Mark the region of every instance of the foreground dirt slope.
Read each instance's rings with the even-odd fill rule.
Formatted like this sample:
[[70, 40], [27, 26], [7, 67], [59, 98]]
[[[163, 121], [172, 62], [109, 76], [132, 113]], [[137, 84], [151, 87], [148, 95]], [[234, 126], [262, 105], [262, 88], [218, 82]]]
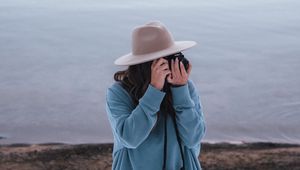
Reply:
[[[30, 170], [41, 170], [50, 169], [57, 170], [61, 169], [70, 170], [110, 170], [112, 162], [111, 151], [112, 153], [112, 144], [86, 144], [74, 145], [54, 143], [50, 143], [48, 144], [42, 144], [32, 145], [24, 144], [4, 145], [0, 146], [0, 169], [3, 170], [15, 169]], [[221, 143], [219, 144], [202, 144], [201, 156], [199, 158], [201, 162], [203, 169], [216, 170], [233, 170], [237, 169], [242, 170], [254, 170], [258, 169], [265, 170], [300, 170], [300, 146], [296, 145], [264, 143], [255, 143], [239, 145]]]

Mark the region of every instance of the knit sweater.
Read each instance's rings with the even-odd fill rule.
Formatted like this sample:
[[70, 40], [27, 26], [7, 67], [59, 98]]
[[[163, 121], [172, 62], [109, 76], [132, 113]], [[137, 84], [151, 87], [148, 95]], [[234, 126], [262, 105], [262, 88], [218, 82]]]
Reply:
[[[106, 111], [111, 127], [114, 140], [113, 151], [112, 156], [113, 160], [112, 167], [113, 170], [161, 170], [163, 166], [164, 152], [164, 138], [165, 132], [164, 128], [165, 123], [164, 118], [166, 118], [167, 136], [166, 145], [167, 143], [166, 170], [179, 170], [183, 165], [179, 146], [177, 142], [174, 124], [170, 115], [162, 114], [158, 117], [156, 113], [160, 110], [160, 105], [167, 92], [160, 90], [149, 84], [144, 94], [139, 100], [139, 104], [135, 107], [130, 96], [125, 89], [121, 86], [120, 82], [115, 82], [106, 90]], [[176, 113], [176, 122], [178, 129], [184, 156], [185, 170], [200, 170], [201, 166], [198, 157], [200, 153], [201, 141], [206, 131], [206, 129], [199, 92], [193, 81], [190, 78], [185, 85], [177, 87], [171, 87], [174, 108]]]

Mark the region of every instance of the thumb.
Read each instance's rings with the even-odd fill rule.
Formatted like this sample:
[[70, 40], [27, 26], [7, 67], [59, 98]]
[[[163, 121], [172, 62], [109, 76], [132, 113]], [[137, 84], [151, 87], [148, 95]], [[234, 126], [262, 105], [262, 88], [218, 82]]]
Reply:
[[168, 73], [167, 78], [168, 83], [172, 83], [173, 81], [172, 77], [171, 79], [171, 74], [169, 74]]

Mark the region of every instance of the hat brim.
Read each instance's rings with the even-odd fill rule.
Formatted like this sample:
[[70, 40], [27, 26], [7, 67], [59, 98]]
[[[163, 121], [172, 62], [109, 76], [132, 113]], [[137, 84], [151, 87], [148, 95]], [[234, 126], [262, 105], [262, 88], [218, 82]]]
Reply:
[[153, 60], [158, 58], [170, 55], [185, 50], [194, 46], [197, 44], [195, 41], [175, 41], [173, 45], [170, 47], [163, 50], [158, 51], [141, 55], [135, 55], [131, 53], [129, 53], [118, 58], [114, 61], [114, 64], [117, 65], [121, 65], [126, 66], [138, 64]]

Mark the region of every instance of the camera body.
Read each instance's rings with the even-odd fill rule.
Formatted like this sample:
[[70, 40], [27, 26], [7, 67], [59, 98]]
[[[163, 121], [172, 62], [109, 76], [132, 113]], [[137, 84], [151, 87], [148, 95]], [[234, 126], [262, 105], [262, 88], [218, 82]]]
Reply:
[[[179, 52], [177, 53], [163, 57], [164, 59], [168, 60], [169, 67], [170, 69], [172, 68], [171, 65], [171, 60], [174, 60], [174, 62], [177, 57], [178, 59], [179, 63], [178, 61], [179, 70], [181, 71], [180, 65], [180, 61], [182, 61], [183, 64], [186, 71], [187, 71], [189, 66], [189, 62], [184, 56], [181, 52]], [[173, 85], [169, 83], [168, 82], [166, 77], [163, 89], [163, 91], [167, 92], [165, 91], [171, 86], [176, 87], [176, 85]]]
[[[179, 62], [178, 63], [179, 64], [181, 63], [179, 63], [181, 60], [184, 66], [186, 71], [187, 71], [187, 70], [189, 66], [189, 62], [184, 56], [181, 52], [179, 52], [177, 53], [163, 57], [163, 58], [168, 60], [170, 70], [171, 68], [171, 60], [174, 60], [174, 62], [177, 57]], [[180, 66], [180, 64], [179, 66], [180, 71], [181, 71]]]

